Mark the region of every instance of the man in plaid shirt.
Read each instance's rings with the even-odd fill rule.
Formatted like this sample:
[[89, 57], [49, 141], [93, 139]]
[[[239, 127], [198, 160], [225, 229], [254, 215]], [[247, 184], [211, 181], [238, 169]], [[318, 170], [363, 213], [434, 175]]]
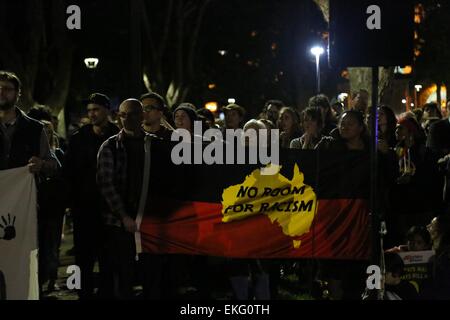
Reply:
[[[98, 153], [97, 172], [97, 184], [106, 203], [105, 209], [103, 213], [105, 225], [105, 246], [108, 269], [107, 273], [108, 277], [107, 284], [108, 291], [113, 298], [128, 299], [132, 298], [133, 294], [135, 246], [134, 234], [137, 230], [136, 219], [141, 192], [145, 153], [144, 148], [146, 134], [141, 128], [143, 117], [143, 106], [137, 99], [127, 99], [120, 105], [118, 114], [124, 128], [116, 135], [111, 137], [103, 143]], [[118, 292], [114, 288], [114, 283], [119, 283]]]

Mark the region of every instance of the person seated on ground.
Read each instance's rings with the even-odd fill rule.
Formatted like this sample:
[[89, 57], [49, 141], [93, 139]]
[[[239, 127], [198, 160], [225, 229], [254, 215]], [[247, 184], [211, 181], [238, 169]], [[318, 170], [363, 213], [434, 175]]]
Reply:
[[433, 245], [432, 245], [435, 255], [431, 258], [429, 270], [430, 272], [429, 279], [425, 284], [422, 296], [425, 299], [448, 300], [450, 299], [450, 215], [446, 214], [442, 214], [433, 218], [430, 224], [427, 225]]
[[425, 227], [421, 226], [412, 226], [408, 231], [406, 235], [407, 244], [400, 245], [387, 250], [385, 252], [391, 252], [398, 253], [396, 252], [415, 251], [420, 251], [431, 250], [431, 240], [430, 235]]
[[404, 264], [402, 258], [396, 253], [388, 252], [384, 254], [385, 260], [385, 264], [386, 272], [384, 280], [385, 289], [384, 298], [386, 300], [418, 300], [418, 295], [417, 290], [411, 282], [401, 279], [403, 272], [404, 268]]

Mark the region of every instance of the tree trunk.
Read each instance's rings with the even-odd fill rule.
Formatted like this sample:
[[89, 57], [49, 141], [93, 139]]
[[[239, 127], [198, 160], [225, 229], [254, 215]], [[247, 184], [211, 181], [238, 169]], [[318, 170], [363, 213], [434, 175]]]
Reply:
[[[18, 37], [14, 37], [9, 27], [1, 19], [0, 24], [0, 37], [3, 41], [0, 53], [0, 64], [3, 68], [16, 72], [22, 83], [22, 90], [19, 104], [26, 112], [35, 104], [35, 91], [42, 87], [38, 85], [44, 82], [49, 83], [43, 97], [39, 102], [49, 105], [56, 115], [64, 107], [68, 93], [71, 75], [72, 57], [72, 50], [66, 38], [66, 8], [64, 2], [59, 0], [52, 0], [50, 4], [51, 12], [51, 21], [45, 21], [45, 8], [49, 1], [37, 0], [32, 0], [22, 14], [23, 19], [22, 23], [24, 32]], [[10, 14], [14, 14], [9, 7], [7, 3], [2, 1], [0, 10], [3, 14], [9, 10]], [[27, 50], [18, 49], [25, 43]], [[44, 78], [39, 77], [40, 71], [44, 74]], [[41, 90], [36, 92], [42, 94]]]
[[439, 110], [440, 109], [442, 104], [441, 103], [442, 100], [441, 95], [441, 91], [442, 83], [441, 81], [437, 81], [436, 98], [438, 106]]
[[45, 57], [49, 68], [50, 68], [53, 82], [52, 90], [45, 102], [52, 110], [54, 115], [58, 115], [60, 111], [64, 109], [69, 91], [72, 72], [72, 64], [73, 48], [69, 41], [68, 41], [66, 33], [65, 8], [64, 4], [59, 1], [52, 1], [52, 26], [51, 30], [53, 43], [49, 46], [56, 57], [57, 58], [51, 61], [49, 57]]
[[[211, 0], [193, 1], [175, 0], [165, 1], [166, 9], [163, 11], [165, 15], [162, 26], [157, 27], [163, 31], [159, 33], [154, 32], [152, 28], [152, 22], [144, 2], [140, 0], [142, 11], [143, 35], [148, 46], [147, 51], [144, 55], [143, 67], [144, 81], [146, 87], [148, 91], [155, 91], [166, 97], [169, 107], [186, 99], [190, 89], [189, 85], [197, 75], [194, 62], [196, 56], [197, 42], [206, 8]], [[175, 50], [168, 52], [170, 41], [174, 42]]]
[[[350, 87], [351, 95], [361, 89], [367, 90], [369, 93], [369, 101], [371, 101], [372, 91], [372, 68], [348, 68], [349, 72], [350, 82]], [[393, 68], [387, 68], [379, 67], [379, 85], [378, 90], [379, 102], [384, 104], [391, 105], [394, 94], [394, 88], [392, 84], [394, 76]]]

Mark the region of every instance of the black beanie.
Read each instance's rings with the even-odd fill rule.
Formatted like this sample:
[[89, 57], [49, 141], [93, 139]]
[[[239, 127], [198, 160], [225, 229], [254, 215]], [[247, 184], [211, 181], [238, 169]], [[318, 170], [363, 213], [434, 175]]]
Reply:
[[179, 110], [181, 110], [185, 111], [188, 115], [191, 121], [191, 125], [193, 126], [194, 125], [194, 121], [198, 120], [198, 115], [197, 117], [196, 109], [194, 105], [190, 103], [182, 103], [174, 110], [173, 115], [175, 118], [175, 113]]

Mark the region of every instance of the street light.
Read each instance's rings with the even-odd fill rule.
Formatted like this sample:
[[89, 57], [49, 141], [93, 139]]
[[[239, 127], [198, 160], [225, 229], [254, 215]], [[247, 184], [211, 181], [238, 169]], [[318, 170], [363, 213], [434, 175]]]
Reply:
[[84, 59], [84, 63], [86, 67], [89, 71], [89, 90], [91, 91], [95, 90], [94, 89], [95, 80], [94, 82], [95, 75], [95, 71], [99, 62], [99, 58], [89, 57]]
[[418, 84], [417, 84], [414, 86], [416, 90], [415, 89], [414, 95], [415, 101], [415, 105], [418, 106], [419, 104], [418, 97], [419, 93], [422, 88], [422, 85]]
[[205, 108], [212, 112], [216, 112], [218, 108], [218, 103], [216, 102], [208, 102], [205, 104]]
[[88, 69], [95, 69], [97, 67], [99, 60], [98, 58], [85, 58], [84, 61], [85, 64]]
[[311, 48], [310, 52], [315, 56], [316, 60], [316, 69], [317, 87], [317, 93], [320, 93], [320, 71], [319, 66], [320, 54], [321, 56], [324, 52], [324, 51], [323, 47], [318, 46], [314, 46], [316, 47]]

